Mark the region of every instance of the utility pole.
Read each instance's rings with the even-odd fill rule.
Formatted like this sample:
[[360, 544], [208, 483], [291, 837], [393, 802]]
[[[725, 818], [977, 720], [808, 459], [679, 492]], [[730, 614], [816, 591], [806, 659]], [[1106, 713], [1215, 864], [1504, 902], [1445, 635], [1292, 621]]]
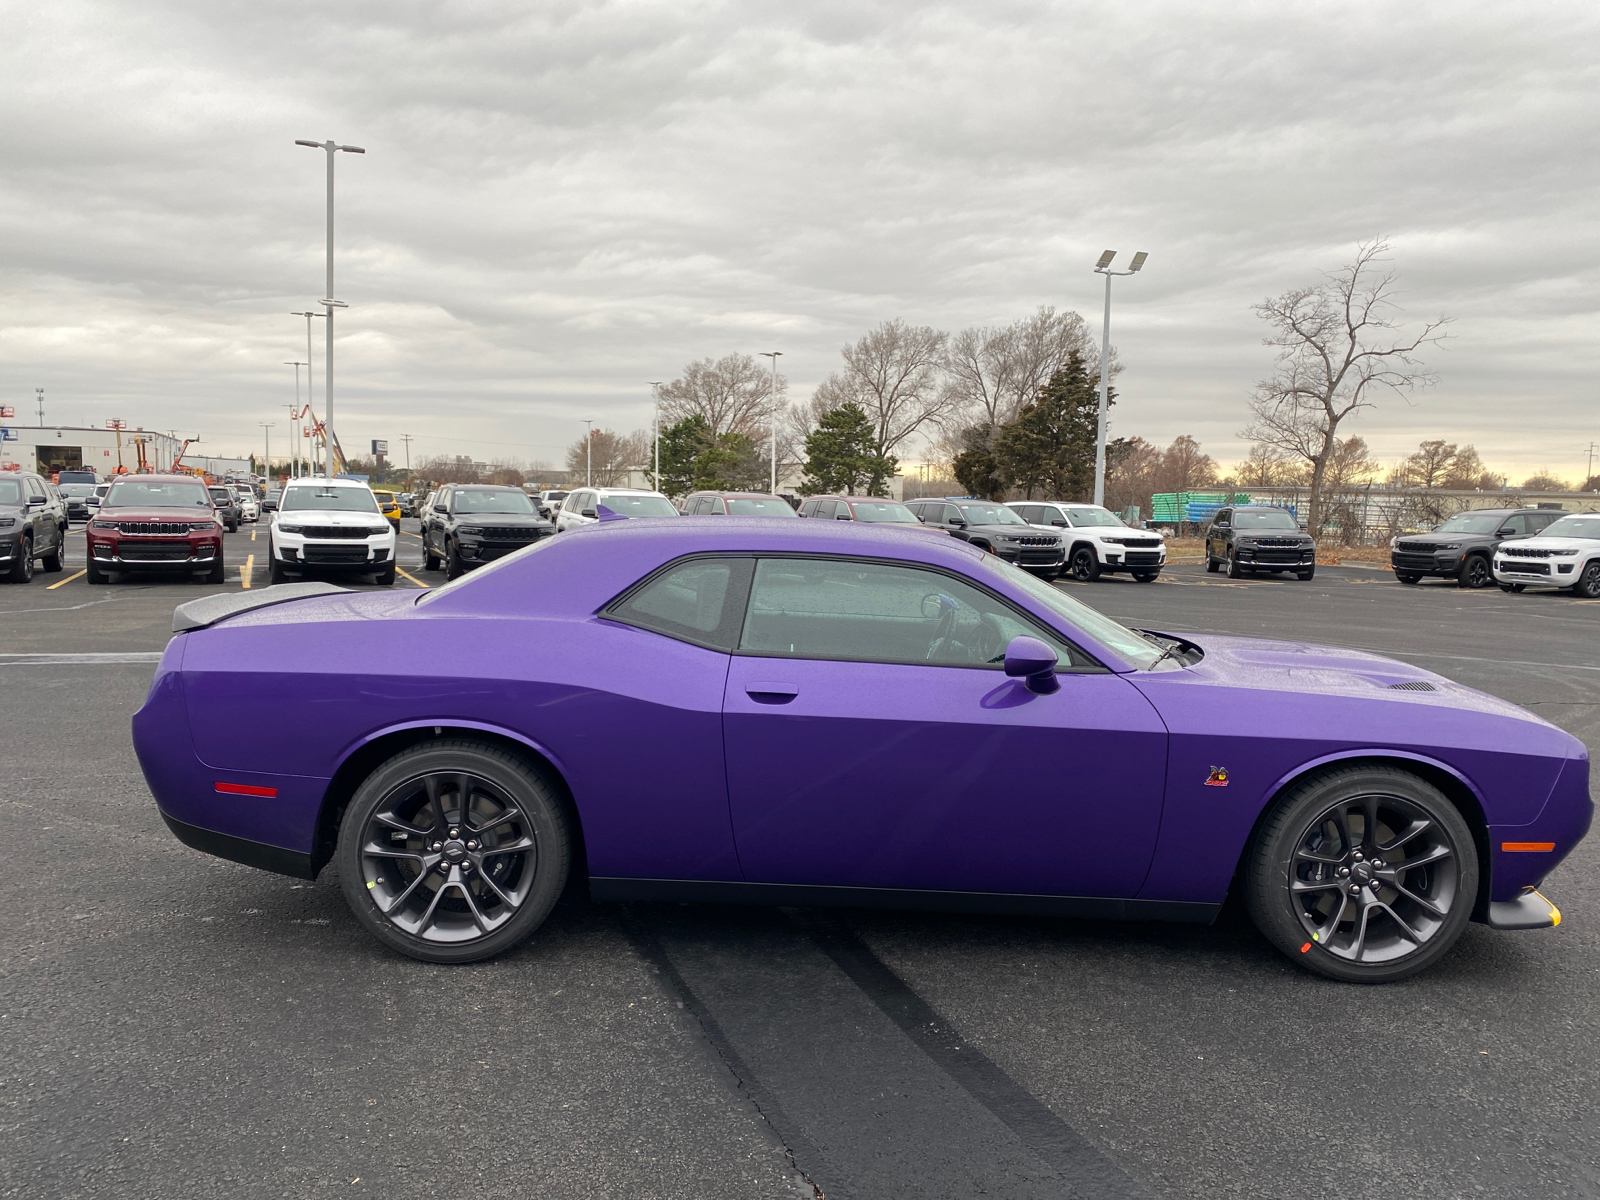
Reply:
[[412, 488], [412, 484], [410, 477], [411, 467], [409, 457], [409, 445], [413, 438], [411, 434], [402, 434], [401, 439], [405, 444], [406, 463], [407, 477], [408, 477], [407, 484], [408, 488]]
[[334, 308], [349, 307], [334, 297], [334, 157], [336, 152], [365, 154], [364, 148], [338, 144], [330, 140], [321, 143], [297, 139], [295, 144], [324, 150], [326, 154], [326, 295], [319, 303], [326, 309], [325, 378], [325, 477], [333, 479], [333, 366]]
[[38, 423], [42, 429], [44, 422], [43, 418], [44, 396], [45, 388], [39, 387], [35, 388], [38, 410]]
[[654, 490], [661, 492], [660, 457], [660, 420], [659, 391], [662, 381], [648, 381], [652, 388], [654, 407]]
[[1128, 276], [1138, 273], [1148, 256], [1143, 250], [1135, 254], [1128, 271], [1121, 272], [1111, 271], [1110, 266], [1117, 252], [1113, 250], [1106, 250], [1093, 270], [1106, 276], [1103, 335], [1100, 359], [1098, 413], [1093, 504], [1103, 507], [1106, 466], [1105, 460], [1107, 431], [1110, 313], [1111, 297], [1111, 278], [1115, 275]]
[[[291, 477], [298, 477], [298, 447], [295, 440], [299, 416], [300, 402], [299, 379], [299, 368], [303, 365], [307, 367], [308, 385], [310, 378], [310, 361], [303, 363], [296, 361], [284, 364], [295, 366], [296, 400], [290, 411], [288, 434], [291, 444]], [[309, 320], [308, 322], [308, 352], [309, 350]]]
[[586, 487], [592, 486], [592, 447], [593, 419], [583, 419], [586, 426], [585, 444], [586, 452]]
[[1594, 441], [1591, 441], [1587, 449], [1588, 463], [1585, 479], [1592, 478], [1594, 474], [1593, 467], [1594, 457], [1598, 447]]
[[776, 495], [776, 444], [777, 396], [777, 358], [784, 352], [761, 352], [760, 356], [769, 357], [771, 361], [771, 401], [773, 406], [770, 415], [770, 434], [769, 451], [770, 483], [769, 492]]
[[271, 423], [259, 423], [264, 430], [265, 448], [263, 478], [270, 478], [271, 471], [270, 462], [270, 435]]

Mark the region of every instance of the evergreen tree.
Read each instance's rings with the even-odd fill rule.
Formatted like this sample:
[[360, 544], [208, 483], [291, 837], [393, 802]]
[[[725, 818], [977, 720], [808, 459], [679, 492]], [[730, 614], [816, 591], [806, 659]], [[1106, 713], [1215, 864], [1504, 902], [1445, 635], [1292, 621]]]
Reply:
[[660, 431], [660, 476], [656, 489], [671, 497], [680, 499], [696, 488], [697, 471], [696, 466], [699, 458], [713, 446], [713, 440], [708, 423], [703, 415], [693, 414]]
[[888, 496], [888, 481], [893, 476], [897, 463], [895, 456], [875, 453], [875, 429], [864, 410], [852, 401], [821, 414], [817, 428], [806, 439], [806, 474], [801, 486], [805, 491], [816, 493], [859, 494], [878, 496]]
[[[1052, 499], [1087, 499], [1092, 495], [1098, 415], [1097, 386], [1082, 355], [1074, 350], [1065, 365], [1055, 373], [1011, 423], [1001, 429], [993, 444], [996, 473], [1010, 485], [1022, 488], [1029, 500], [1037, 494]], [[1107, 402], [1114, 403], [1114, 393]]]
[[961, 435], [963, 450], [955, 456], [952, 465], [954, 476], [967, 495], [990, 500], [1003, 500], [1008, 484], [1001, 474], [994, 450], [996, 434], [986, 423], [969, 427]]

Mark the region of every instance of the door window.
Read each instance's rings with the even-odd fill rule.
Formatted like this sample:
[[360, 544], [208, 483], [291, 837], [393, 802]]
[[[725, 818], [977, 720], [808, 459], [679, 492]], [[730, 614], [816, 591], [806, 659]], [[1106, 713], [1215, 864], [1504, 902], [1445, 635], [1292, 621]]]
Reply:
[[1530, 517], [1525, 514], [1512, 514], [1501, 524], [1500, 529], [1509, 531], [1503, 536], [1514, 537], [1524, 536], [1530, 532]]
[[935, 571], [896, 565], [822, 559], [760, 559], [738, 648], [748, 654], [775, 657], [990, 667], [1003, 666], [1005, 647], [1014, 637], [1025, 634], [1040, 639], [1055, 648], [1061, 668], [1094, 666], [1085, 654], [1026, 618], [999, 599], [966, 582]]
[[609, 606], [603, 615], [610, 619], [709, 648], [730, 651], [736, 643], [744, 614], [744, 605], [753, 563], [749, 558], [701, 558], [673, 563]]
[[799, 511], [799, 516], [808, 518], [814, 516], [816, 511], [818, 502], [814, 500], [807, 500], [802, 505]]

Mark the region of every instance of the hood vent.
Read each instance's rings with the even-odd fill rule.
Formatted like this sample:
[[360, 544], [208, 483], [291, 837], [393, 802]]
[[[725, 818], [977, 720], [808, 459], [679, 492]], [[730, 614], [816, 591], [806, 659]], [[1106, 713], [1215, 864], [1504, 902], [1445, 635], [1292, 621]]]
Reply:
[[1433, 692], [1438, 690], [1434, 684], [1424, 681], [1410, 681], [1387, 685], [1390, 690], [1396, 690], [1426, 692]]

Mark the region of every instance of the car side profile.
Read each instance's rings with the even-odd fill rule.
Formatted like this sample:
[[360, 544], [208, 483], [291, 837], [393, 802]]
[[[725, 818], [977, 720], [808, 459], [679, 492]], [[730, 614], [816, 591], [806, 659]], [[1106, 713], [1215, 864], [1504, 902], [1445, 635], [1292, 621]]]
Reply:
[[1435, 527], [1431, 533], [1399, 536], [1391, 540], [1391, 565], [1397, 579], [1403, 584], [1415, 584], [1425, 577], [1454, 578], [1464, 588], [1484, 588], [1496, 582], [1492, 566], [1497, 548], [1506, 540], [1535, 536], [1556, 520], [1569, 515], [1562, 509], [1521, 508], [1517, 509], [1476, 509], [1456, 514]]
[[224, 581], [223, 523], [209, 487], [201, 480], [190, 475], [119, 475], [111, 485], [96, 514], [86, 528], [87, 555], [86, 576], [88, 584], [107, 584], [116, 573], [153, 572], [200, 575], [210, 584]]
[[554, 526], [538, 512], [533, 500], [520, 488], [501, 485], [454, 485], [440, 489], [421, 524], [425, 570], [445, 569], [448, 579], [455, 579], [464, 573], [554, 534]]
[[858, 521], [873, 524], [885, 524], [937, 534], [946, 534], [945, 530], [936, 525], [928, 526], [907, 505], [888, 498], [840, 494], [808, 497], [799, 504], [796, 514], [802, 517], [827, 520]]
[[[1262, 934], [1295, 963], [1336, 979], [1383, 983], [1437, 963], [1473, 918], [1501, 930], [1551, 927], [1560, 913], [1535, 889], [1587, 832], [1593, 813], [1584, 744], [1533, 714], [1417, 667], [1368, 653], [1270, 641], [1128, 629], [986, 550], [883, 525], [728, 517], [716, 521], [626, 520], [546, 539], [429, 593], [350, 593], [324, 583], [224, 594], [184, 605], [132, 733], [142, 769], [169, 829], [193, 848], [283, 873], [313, 878], [333, 860], [355, 918], [386, 946], [428, 962], [467, 962], [509, 950], [539, 927], [573, 872], [584, 872], [593, 897], [924, 908], [1209, 922], [1235, 885]], [[406, 672], [390, 670], [394, 646], [407, 646]], [[262, 718], [236, 721], [242, 703]]]
[[278, 511], [267, 535], [271, 584], [285, 583], [291, 573], [302, 576], [314, 573], [369, 574], [380, 585], [392, 585], [396, 577], [396, 534], [379, 509], [377, 501], [366, 484], [357, 480], [306, 478], [289, 481], [282, 490]]
[[685, 498], [681, 511], [684, 516], [706, 515], [723, 516], [753, 516], [783, 519], [794, 518], [797, 514], [787, 501], [776, 495], [751, 492], [732, 492], [703, 491], [692, 493]]
[[1206, 533], [1206, 570], [1214, 573], [1225, 567], [1229, 578], [1236, 579], [1260, 573], [1279, 574], [1292, 571], [1301, 582], [1315, 578], [1315, 540], [1301, 530], [1293, 515], [1287, 509], [1256, 505], [1238, 505], [1221, 508], [1214, 515]]
[[1581, 598], [1600, 599], [1600, 513], [1566, 514], [1546, 526], [1540, 534], [1531, 537], [1505, 540], [1498, 545], [1494, 562], [1494, 577], [1503, 590], [1521, 592], [1528, 586], [1564, 588]]
[[1153, 582], [1166, 562], [1165, 538], [1158, 532], [1130, 528], [1119, 516], [1100, 505], [1057, 502], [1013, 501], [1007, 505], [1030, 524], [1060, 530], [1066, 542], [1064, 571], [1079, 581], [1090, 582], [1106, 572], [1128, 572], [1138, 582]]
[[631, 519], [680, 515], [677, 508], [663, 493], [631, 488], [598, 488], [584, 487], [572, 491], [563, 499], [554, 519], [555, 528], [559, 533], [595, 524], [599, 520], [598, 507], [604, 506], [616, 515]]
[[995, 554], [1030, 571], [1052, 578], [1059, 574], [1065, 562], [1065, 539], [1057, 532], [1032, 527], [1016, 512], [1002, 504], [975, 500], [968, 496], [942, 499], [921, 499], [910, 502], [907, 507], [921, 521], [975, 547]]
[[0, 576], [12, 583], [29, 583], [33, 577], [35, 561], [39, 561], [47, 572], [60, 572], [63, 564], [66, 518], [63, 504], [59, 518], [50, 498], [50, 484], [39, 475], [29, 472], [7, 472], [0, 475]]

